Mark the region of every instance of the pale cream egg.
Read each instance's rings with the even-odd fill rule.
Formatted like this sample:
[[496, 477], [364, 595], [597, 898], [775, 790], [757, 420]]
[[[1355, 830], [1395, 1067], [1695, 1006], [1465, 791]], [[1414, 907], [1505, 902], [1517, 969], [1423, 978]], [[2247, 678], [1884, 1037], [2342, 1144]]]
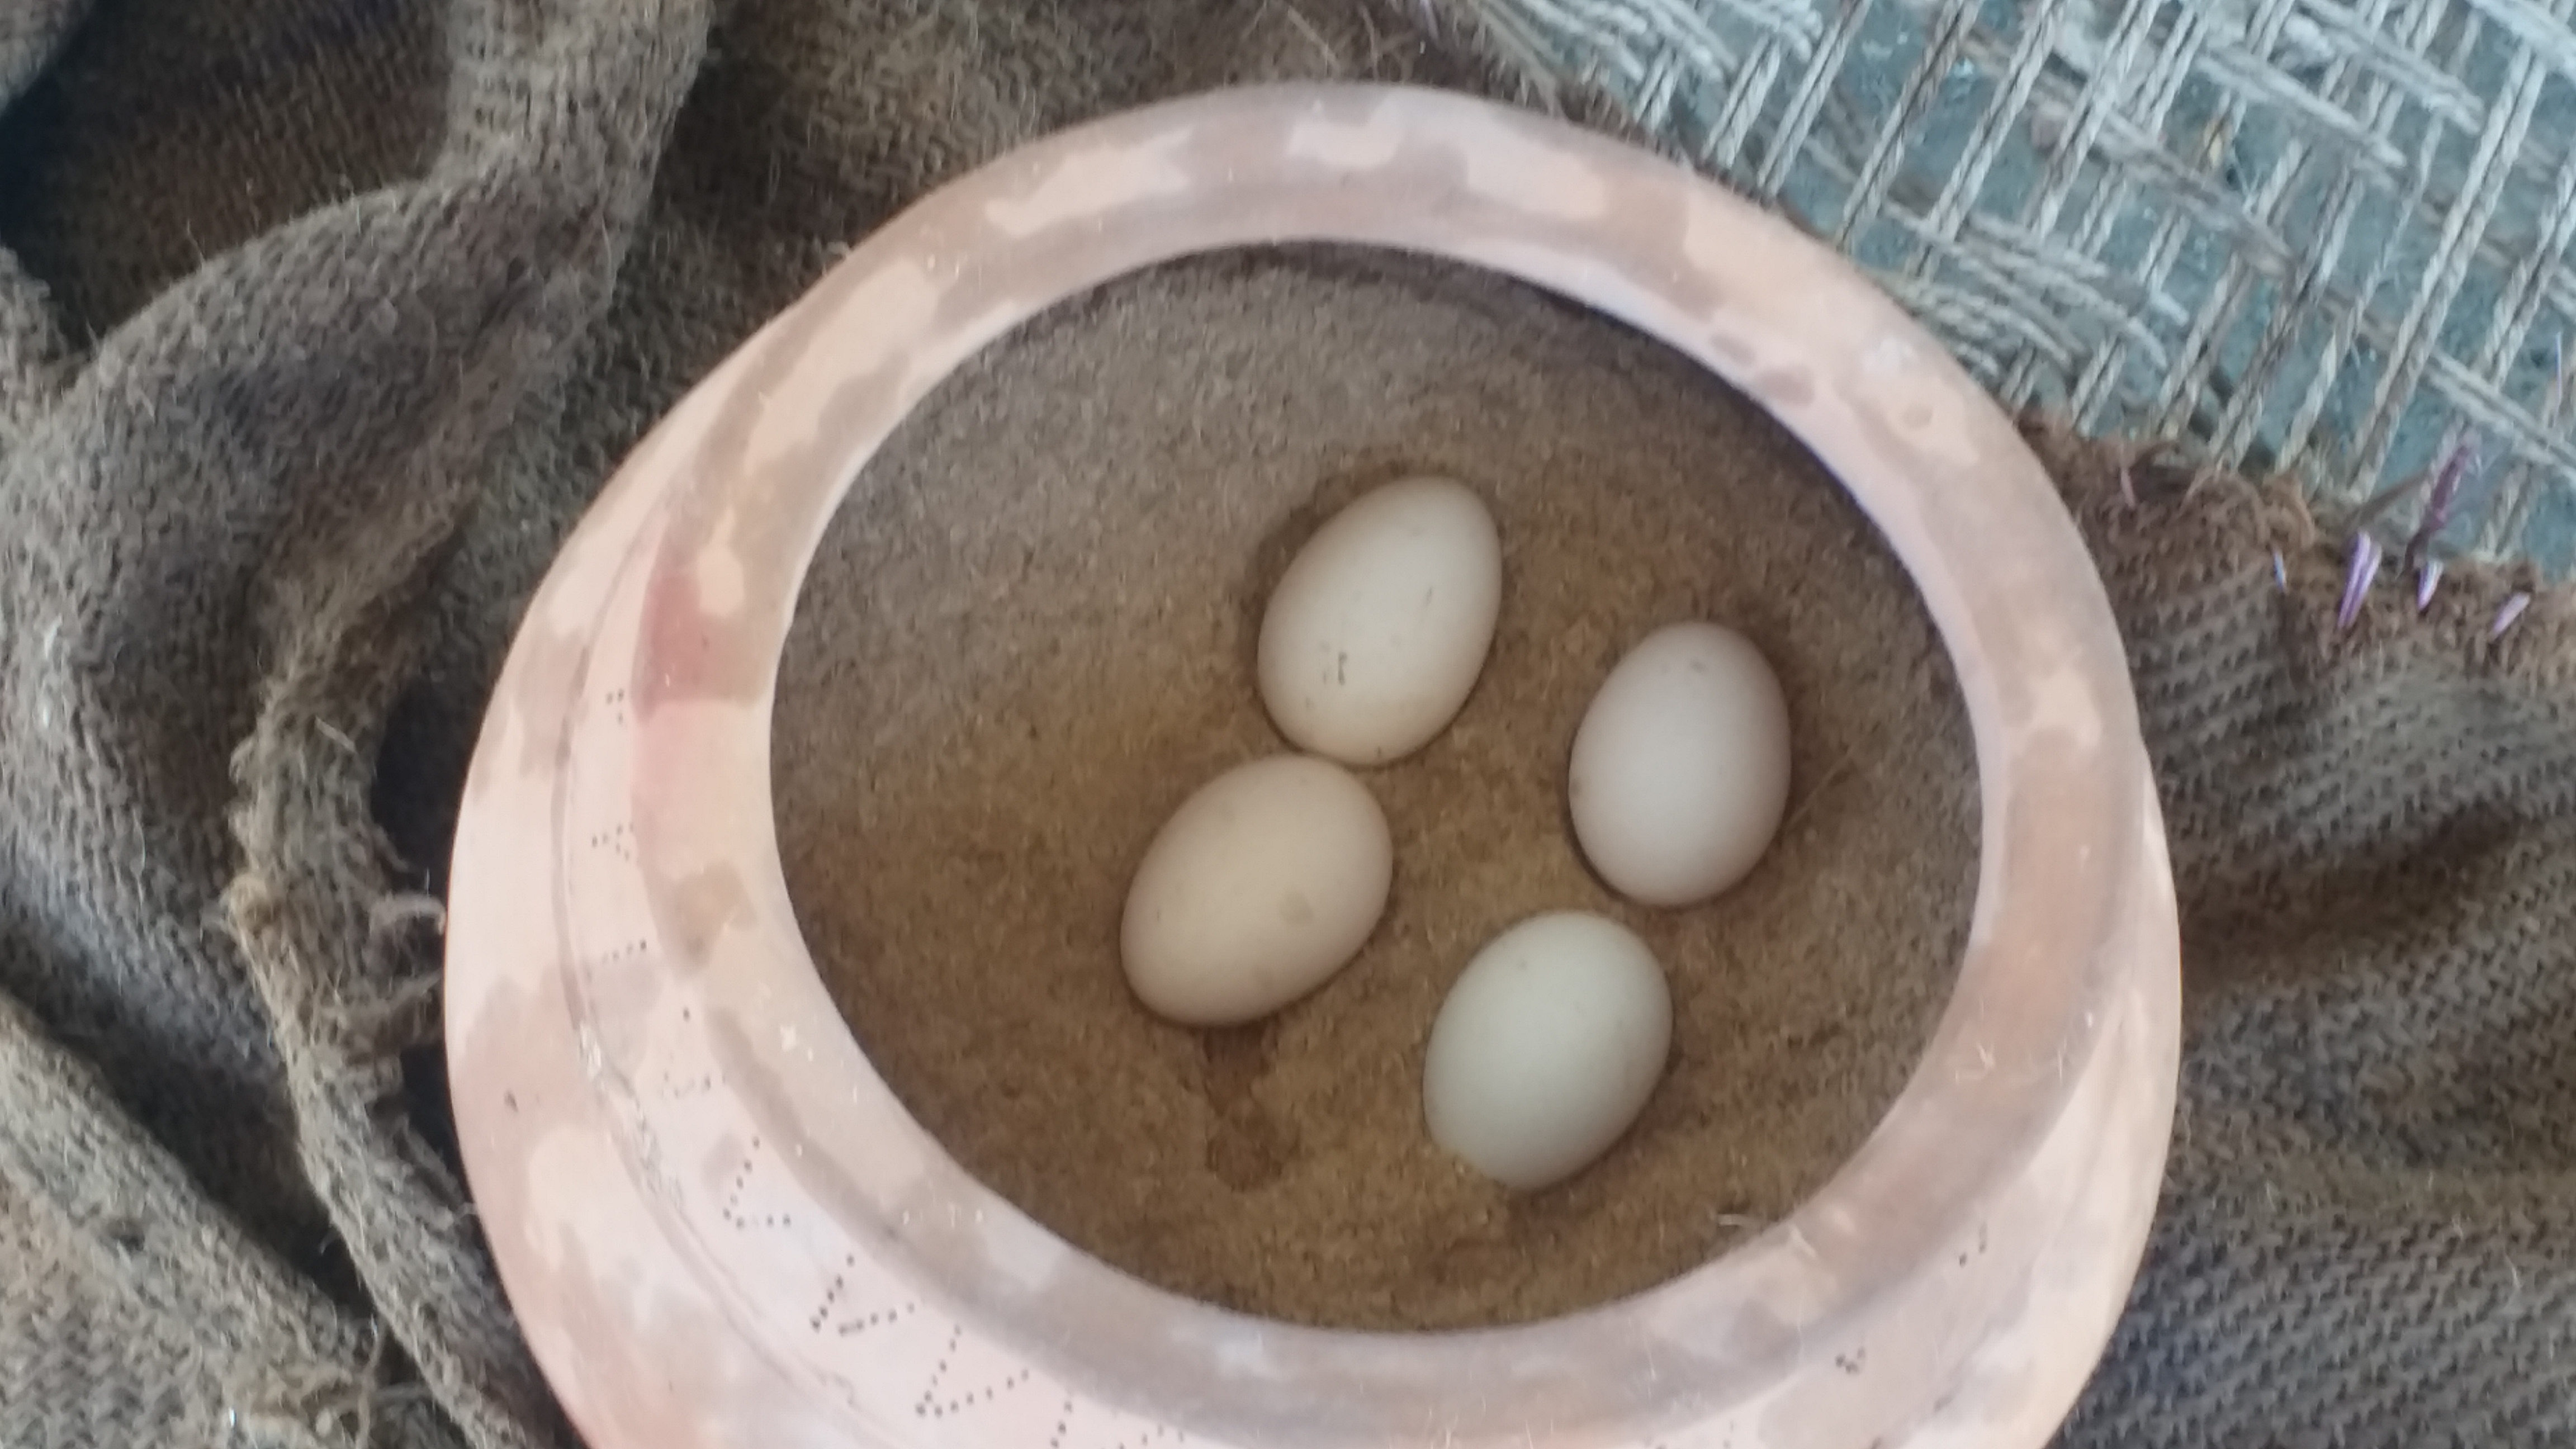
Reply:
[[1669, 991], [1662, 969], [1645, 943], [1619, 923], [1597, 915], [1570, 911], [1541, 914], [1513, 926], [1477, 952], [1453, 986], [1433, 1024], [1424, 1067], [1424, 1107], [1430, 1135], [1439, 1145], [1506, 1187], [1532, 1191], [1562, 1180], [1596, 1160], [1627, 1131], [1650, 1098], [1668, 1060], [1672, 1021]]
[[1569, 807], [1574, 832], [1585, 858], [1610, 888], [1639, 903], [1674, 908], [1709, 899], [1742, 880], [1764, 854], [1783, 820], [1790, 791], [1791, 724], [1782, 685], [1759, 650], [1743, 635], [1710, 623], [1683, 623], [1654, 631], [1613, 668], [1587, 709], [1574, 740], [1569, 771]]
[[1123, 918], [1122, 951], [1126, 975], [1138, 999], [1159, 1015], [1192, 1026], [1236, 1025], [1268, 1014], [1315, 990], [1359, 953], [1386, 906], [1392, 882], [1393, 846], [1388, 823], [1370, 790], [1338, 764], [1308, 756], [1278, 755], [1236, 767], [1208, 782], [1186, 800], [1155, 835], [1132, 880]]
[[1343, 508], [1299, 551], [1268, 600], [1258, 641], [1258, 683], [1265, 707], [1280, 732], [1298, 748], [1357, 766], [1383, 764], [1413, 753], [1432, 741], [1462, 709], [1480, 676], [1496, 630], [1503, 586], [1500, 532], [1484, 503], [1471, 489], [1446, 478], [1417, 477], [1379, 487]]

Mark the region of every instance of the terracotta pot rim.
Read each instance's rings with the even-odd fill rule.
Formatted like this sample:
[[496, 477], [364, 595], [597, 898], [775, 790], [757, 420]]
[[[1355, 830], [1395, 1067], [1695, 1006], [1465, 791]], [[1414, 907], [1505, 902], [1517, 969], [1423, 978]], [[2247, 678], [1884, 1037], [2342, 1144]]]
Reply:
[[[2005, 416], [1930, 338], [1838, 257], [1697, 175], [1596, 134], [1468, 97], [1392, 86], [1292, 86], [1230, 90], [1119, 115], [1043, 139], [943, 187], [870, 237], [698, 387], [628, 460], [531, 607], [474, 767], [452, 891], [449, 1034], [460, 1134], [500, 1267], [548, 1374], [598, 1448], [737, 1442], [751, 1403], [699, 1403], [693, 1427], [623, 1428], [610, 1335], [649, 1373], [679, 1319], [728, 1337], [763, 1422], [938, 1436], [955, 1386], [959, 1419], [1041, 1399], [1111, 1437], [1148, 1427], [1244, 1446], [1512, 1440], [1539, 1414], [1596, 1444], [1821, 1422], [1912, 1429], [2009, 1380], [2028, 1401], [1992, 1424], [2055, 1423], [2097, 1355], [2138, 1260], [2171, 1122], [2176, 1030], [2174, 902], [2121, 642], [2089, 559], [2051, 484]], [[1339, 1333], [1253, 1319], [1150, 1288], [1074, 1250], [968, 1176], [903, 1111], [842, 1025], [794, 926], [770, 812], [770, 716], [779, 654], [822, 530], [904, 414], [974, 352], [1045, 309], [1120, 276], [1189, 254], [1283, 242], [1338, 242], [1415, 251], [1516, 276], [1657, 336], [1758, 400], [1842, 481], [1903, 561], [1953, 656], [1977, 744], [1983, 813], [1978, 902], [1957, 986], [1928, 1052], [1876, 1132], [1818, 1193], [1754, 1241], [1645, 1294], [1540, 1324], [1441, 1335]], [[2073, 1273], [2041, 1365], [1998, 1375], [1970, 1350], [2026, 1327], [2040, 1279]], [[945, 1334], [929, 1389], [888, 1391], [877, 1371]], [[550, 1182], [543, 1154], [577, 1138], [617, 1164]], [[563, 1235], [607, 1243], [624, 1281], [568, 1263]]]

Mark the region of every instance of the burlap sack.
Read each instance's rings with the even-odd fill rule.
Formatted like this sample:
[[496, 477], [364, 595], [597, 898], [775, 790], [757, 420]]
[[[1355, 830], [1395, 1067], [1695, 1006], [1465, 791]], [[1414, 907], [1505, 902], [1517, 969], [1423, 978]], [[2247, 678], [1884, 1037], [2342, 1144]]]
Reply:
[[[481, 692], [549, 550], [627, 443], [695, 378], [902, 198], [1017, 139], [1108, 107], [1256, 74], [1370, 74], [1491, 85], [1455, 33], [1425, 46], [1410, 7], [1167, 0], [1106, 7], [742, 5], [350, 0], [136, 1], [88, 14], [55, 0], [0, 17], [0, 371], [0, 1297], [0, 1442], [30, 1445], [567, 1443], [499, 1297], [440, 1137], [433, 1012], [438, 861]], [[2112, 453], [2047, 435], [2128, 628], [2185, 897], [2192, 1033], [2171, 1191], [2135, 1306], [2067, 1440], [2073, 1444], [2576, 1443], [2576, 1372], [2558, 1351], [2576, 1303], [2568, 1128], [2576, 1089], [2553, 1040], [2576, 1009], [2568, 627], [2555, 597], [2488, 639], [2510, 580], [2454, 579], [2421, 622], [2388, 590], [2348, 635], [2332, 627], [2340, 548], [2273, 495], [2142, 466], [2129, 510]]]

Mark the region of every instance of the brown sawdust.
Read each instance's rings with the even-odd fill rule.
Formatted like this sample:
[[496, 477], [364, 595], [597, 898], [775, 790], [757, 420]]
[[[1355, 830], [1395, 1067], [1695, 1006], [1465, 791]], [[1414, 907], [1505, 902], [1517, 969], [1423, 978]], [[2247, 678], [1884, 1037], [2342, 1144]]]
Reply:
[[[1248, 253], [1172, 265], [1056, 311], [949, 380], [871, 466], [823, 548], [786, 655], [777, 724], [780, 840], [804, 930], [861, 1042], [905, 1105], [973, 1172], [1071, 1242], [1158, 1285], [1242, 1310], [1327, 1326], [1432, 1330], [1540, 1319], [1654, 1286], [1790, 1209], [1857, 1145], [1902, 1085], [1950, 981], [1972, 903], [1975, 830], [1971, 746], [1937, 634], [1867, 521], [1802, 449], [1753, 405], [1643, 337], [1513, 283], [1435, 264], [1340, 252]], [[1421, 756], [1367, 775], [1398, 837], [1395, 899], [1363, 955], [1319, 993], [1253, 1028], [1197, 1033], [1156, 1021], [1130, 998], [1117, 964], [1117, 926], [1128, 874], [1160, 821], [1213, 773], [1280, 747], [1257, 702], [1249, 654], [1266, 588], [1320, 518], [1357, 491], [1412, 470], [1446, 471], [1485, 494], [1506, 534], [1507, 601], [1490, 664], [1462, 717]], [[1420, 1125], [1419, 1052], [1445, 989], [1477, 945], [1524, 914], [1561, 906], [1607, 910], [1643, 933], [1676, 989], [1672, 1071], [1629, 1138], [1558, 1189], [1516, 1199], [1440, 1154]], [[1794, 816], [1757, 875], [1718, 902], [1678, 913], [1627, 908], [1587, 876], [1564, 827], [1561, 768], [1573, 727], [1605, 669], [1651, 627], [1694, 616], [1746, 629], [1777, 661], [1798, 719]]]

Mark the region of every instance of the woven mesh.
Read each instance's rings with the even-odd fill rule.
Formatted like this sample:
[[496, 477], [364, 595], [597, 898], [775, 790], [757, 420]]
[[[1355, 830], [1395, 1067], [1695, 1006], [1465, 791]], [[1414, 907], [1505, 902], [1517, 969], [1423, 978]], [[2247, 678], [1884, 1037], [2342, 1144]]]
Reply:
[[2576, 33], [2560, 0], [1879, 0], [1453, 0], [1542, 85], [1597, 91], [1668, 149], [1831, 238], [1931, 327], [2006, 403], [2063, 409], [2087, 429], [2190, 439], [2228, 468], [2294, 471], [2322, 501], [2344, 503], [2426, 473], [2463, 446], [2477, 461], [2443, 542], [2446, 552], [2522, 555], [2561, 575], [2576, 566], [2576, 442], [2570, 442], [2566, 335], [2576, 323]]

